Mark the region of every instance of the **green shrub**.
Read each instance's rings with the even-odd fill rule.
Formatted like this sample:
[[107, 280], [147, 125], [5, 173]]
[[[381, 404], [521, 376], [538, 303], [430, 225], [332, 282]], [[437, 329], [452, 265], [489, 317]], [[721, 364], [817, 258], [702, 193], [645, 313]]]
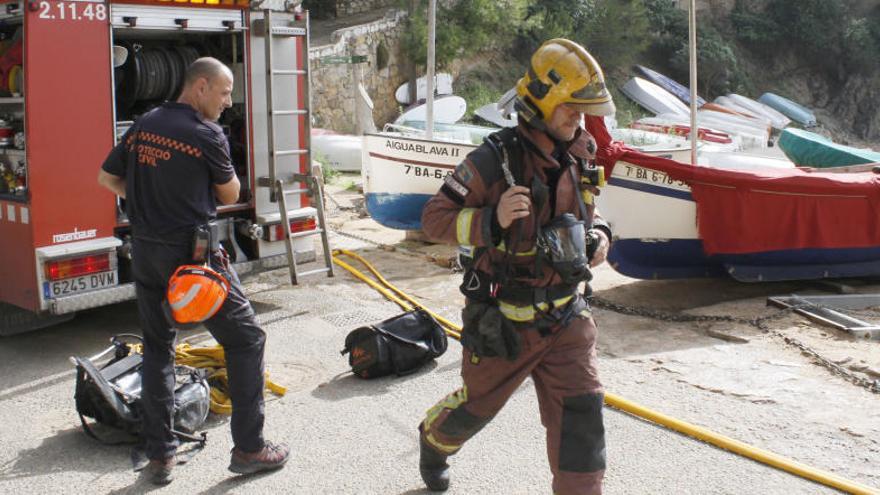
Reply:
[[462, 120], [469, 122], [474, 122], [474, 111], [484, 105], [491, 103], [497, 102], [503, 92], [476, 78], [468, 78], [465, 82], [457, 84], [455, 89], [455, 93], [465, 99], [467, 103], [467, 110], [465, 115]]
[[767, 16], [763, 11], [758, 11], [756, 6], [752, 0], [737, 0], [734, 8], [731, 13], [731, 23], [735, 31], [735, 35], [737, 39], [754, 48], [761, 48], [780, 41], [782, 31], [776, 20]]
[[878, 58], [880, 54], [880, 38], [875, 37], [872, 31], [871, 20], [863, 18], [851, 20], [845, 28], [843, 36], [844, 51], [848, 54], [845, 64], [850, 72], [867, 72], [876, 71], [880, 65]]
[[581, 0], [537, 0], [528, 7], [522, 28], [523, 43], [522, 48], [524, 52], [531, 53], [546, 40], [559, 37], [568, 38], [581, 44], [596, 58], [603, 67], [630, 65], [648, 46], [648, 22], [647, 12], [643, 0], [621, 0], [613, 1]]
[[[454, 60], [467, 57], [479, 52], [509, 45], [517, 28], [508, 20], [519, 18], [523, 0], [454, 0], [447, 3], [443, 2], [437, 5], [435, 39], [435, 62], [437, 67], [442, 68], [447, 67]], [[408, 20], [402, 37], [402, 45], [405, 55], [418, 66], [425, 66], [427, 61], [427, 0], [417, 0], [417, 6], [415, 10], [410, 9]], [[403, 1], [405, 7], [410, 7], [410, 1]]]

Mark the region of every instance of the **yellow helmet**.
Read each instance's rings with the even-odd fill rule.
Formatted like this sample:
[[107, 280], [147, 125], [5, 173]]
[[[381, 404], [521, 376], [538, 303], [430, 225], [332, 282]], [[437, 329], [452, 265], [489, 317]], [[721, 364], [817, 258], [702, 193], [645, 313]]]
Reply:
[[517, 95], [516, 108], [518, 112], [527, 122], [540, 127], [550, 119], [553, 112], [558, 105], [567, 103], [576, 105], [581, 112], [596, 116], [613, 115], [615, 110], [611, 95], [606, 87], [602, 70], [593, 57], [580, 45], [567, 39], [558, 38], [547, 41], [538, 48], [532, 56], [530, 66], [527, 72], [518, 82], [516, 87]]

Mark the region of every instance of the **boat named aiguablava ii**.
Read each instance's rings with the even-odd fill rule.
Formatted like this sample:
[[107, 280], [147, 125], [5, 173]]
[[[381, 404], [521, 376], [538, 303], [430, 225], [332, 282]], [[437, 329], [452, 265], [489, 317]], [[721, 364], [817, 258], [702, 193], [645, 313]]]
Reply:
[[446, 176], [451, 174], [468, 153], [474, 149], [476, 145], [422, 139], [393, 133], [365, 134], [363, 149], [363, 166], [364, 190], [367, 210], [373, 219], [386, 227], [405, 230], [421, 230], [421, 211], [425, 204], [441, 187]]

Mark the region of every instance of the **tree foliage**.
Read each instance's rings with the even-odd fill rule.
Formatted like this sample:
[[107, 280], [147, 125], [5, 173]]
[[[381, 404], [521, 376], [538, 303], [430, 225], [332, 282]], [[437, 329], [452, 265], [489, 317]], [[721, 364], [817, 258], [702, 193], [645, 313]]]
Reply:
[[[651, 29], [652, 51], [656, 60], [668, 60], [674, 76], [684, 80], [689, 72], [689, 34], [687, 12], [677, 7], [675, 0], [644, 0]], [[722, 94], [736, 89], [743, 83], [735, 50], [733, 46], [720, 34], [716, 28], [708, 24], [699, 24], [697, 31], [697, 44], [698, 86], [701, 93], [714, 94]]]
[[[518, 17], [522, 0], [454, 0], [447, 2], [438, 2], [436, 15], [435, 46], [436, 65], [441, 68], [446, 67], [456, 59], [466, 57], [480, 51], [494, 49], [508, 45], [515, 33], [515, 26], [509, 22], [509, 16]], [[416, 8], [410, 10], [402, 44], [407, 56], [418, 66], [425, 66], [427, 59], [427, 0], [415, 0]], [[404, 0], [405, 7], [412, 7], [410, 0]]]
[[801, 57], [815, 67], [841, 79], [850, 72], [868, 72], [877, 70], [880, 65], [880, 8], [876, 8], [869, 16], [865, 17], [855, 14], [850, 8], [852, 3], [847, 0], [770, 0], [763, 10], [759, 10], [752, 0], [737, 0], [731, 20], [736, 32], [736, 37], [756, 53], [768, 53], [767, 48], [779, 44], [794, 46]]
[[546, 40], [561, 37], [570, 39], [581, 44], [603, 65], [629, 66], [644, 51], [648, 44], [648, 19], [643, 0], [623, 0], [611, 1], [589, 0], [536, 0], [528, 6], [521, 31], [524, 42], [522, 46], [524, 52], [530, 53]]

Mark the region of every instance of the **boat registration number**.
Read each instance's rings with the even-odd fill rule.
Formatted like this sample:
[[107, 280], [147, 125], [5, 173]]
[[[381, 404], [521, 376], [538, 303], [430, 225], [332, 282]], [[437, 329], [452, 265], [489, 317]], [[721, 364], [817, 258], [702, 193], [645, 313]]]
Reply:
[[413, 175], [417, 177], [421, 177], [437, 179], [443, 179], [447, 176], [452, 174], [454, 170], [446, 170], [438, 168], [421, 166], [416, 165], [404, 164], [405, 169], [404, 173], [407, 175]]
[[663, 172], [628, 164], [624, 164], [622, 178], [633, 179], [643, 182], [656, 184], [683, 190], [690, 190], [689, 186], [683, 181], [673, 179]]
[[81, 276], [77, 277], [44, 283], [44, 296], [48, 299], [60, 297], [87, 292], [98, 289], [117, 285], [118, 279], [116, 270]]

